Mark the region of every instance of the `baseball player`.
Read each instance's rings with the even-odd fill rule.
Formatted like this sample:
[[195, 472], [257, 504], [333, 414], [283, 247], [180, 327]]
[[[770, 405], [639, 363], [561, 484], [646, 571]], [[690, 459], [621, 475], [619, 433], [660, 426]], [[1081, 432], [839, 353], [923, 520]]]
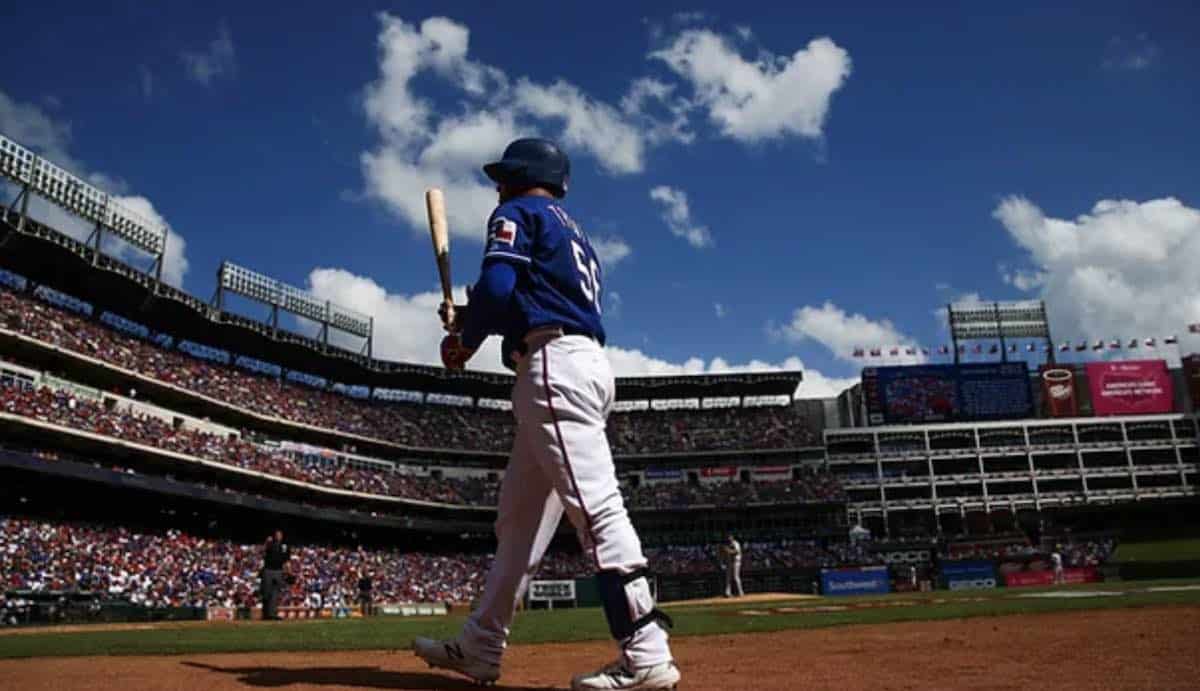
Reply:
[[725, 558], [726, 580], [724, 596], [730, 598], [735, 592], [737, 597], [744, 596], [740, 575], [742, 558], [742, 547], [731, 532], [727, 537], [726, 543], [721, 547]]
[[1057, 585], [1065, 582], [1062, 556], [1060, 552], [1062, 546], [1058, 546], [1054, 552], [1050, 555], [1053, 571], [1053, 583]]
[[482, 168], [496, 184], [500, 203], [489, 219], [481, 277], [469, 294], [468, 304], [441, 315], [448, 332], [442, 343], [442, 361], [448, 369], [461, 369], [488, 335], [502, 335], [503, 362], [517, 373], [511, 400], [518, 427], [502, 486], [496, 523], [497, 551], [479, 603], [456, 638], [445, 641], [416, 638], [413, 651], [432, 666], [456, 671], [484, 684], [497, 681], [513, 615], [565, 511], [594, 566], [598, 589], [609, 628], [620, 648], [617, 660], [593, 673], [575, 676], [572, 690], [673, 690], [681, 676], [668, 646], [669, 618], [656, 607], [647, 578], [647, 562], [623, 502], [604, 428], [616, 395], [614, 377], [604, 351], [605, 333], [601, 323], [602, 271], [588, 238], [562, 205], [569, 179], [569, 159], [554, 143], [539, 139], [521, 139], [509, 144], [500, 160]]

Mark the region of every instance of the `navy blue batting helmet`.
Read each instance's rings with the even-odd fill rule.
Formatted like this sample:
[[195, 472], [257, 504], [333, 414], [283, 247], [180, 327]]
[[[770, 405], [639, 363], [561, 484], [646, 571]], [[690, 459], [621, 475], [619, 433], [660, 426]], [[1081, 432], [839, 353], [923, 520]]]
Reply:
[[554, 143], [545, 139], [525, 138], [513, 142], [504, 150], [501, 160], [484, 165], [483, 169], [486, 175], [495, 182], [526, 187], [540, 186], [546, 188], [560, 198], [566, 195], [570, 171], [570, 163], [566, 154]]

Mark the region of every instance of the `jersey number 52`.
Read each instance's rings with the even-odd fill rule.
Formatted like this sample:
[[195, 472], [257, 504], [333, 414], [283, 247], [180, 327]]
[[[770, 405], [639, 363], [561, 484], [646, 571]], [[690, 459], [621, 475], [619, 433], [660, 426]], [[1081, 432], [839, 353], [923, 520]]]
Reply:
[[581, 275], [580, 288], [584, 295], [594, 306], [597, 313], [601, 313], [601, 301], [600, 268], [595, 259], [589, 259], [583, 247], [575, 240], [571, 241], [576, 266]]

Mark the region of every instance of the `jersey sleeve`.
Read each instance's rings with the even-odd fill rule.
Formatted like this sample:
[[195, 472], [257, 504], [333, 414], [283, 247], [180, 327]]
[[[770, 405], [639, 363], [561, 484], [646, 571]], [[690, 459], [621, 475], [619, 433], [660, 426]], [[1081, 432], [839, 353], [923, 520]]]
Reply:
[[489, 220], [484, 260], [498, 259], [528, 266], [532, 261], [532, 243], [531, 230], [528, 223], [518, 209], [503, 205]]

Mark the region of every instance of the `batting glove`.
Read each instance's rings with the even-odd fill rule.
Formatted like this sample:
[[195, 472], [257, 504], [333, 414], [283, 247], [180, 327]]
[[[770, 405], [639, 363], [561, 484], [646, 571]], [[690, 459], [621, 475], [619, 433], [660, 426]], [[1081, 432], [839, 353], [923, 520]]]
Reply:
[[441, 358], [444, 366], [451, 370], [462, 370], [476, 351], [476, 349], [467, 347], [462, 343], [461, 336], [457, 333], [451, 333], [442, 338], [440, 349]]

